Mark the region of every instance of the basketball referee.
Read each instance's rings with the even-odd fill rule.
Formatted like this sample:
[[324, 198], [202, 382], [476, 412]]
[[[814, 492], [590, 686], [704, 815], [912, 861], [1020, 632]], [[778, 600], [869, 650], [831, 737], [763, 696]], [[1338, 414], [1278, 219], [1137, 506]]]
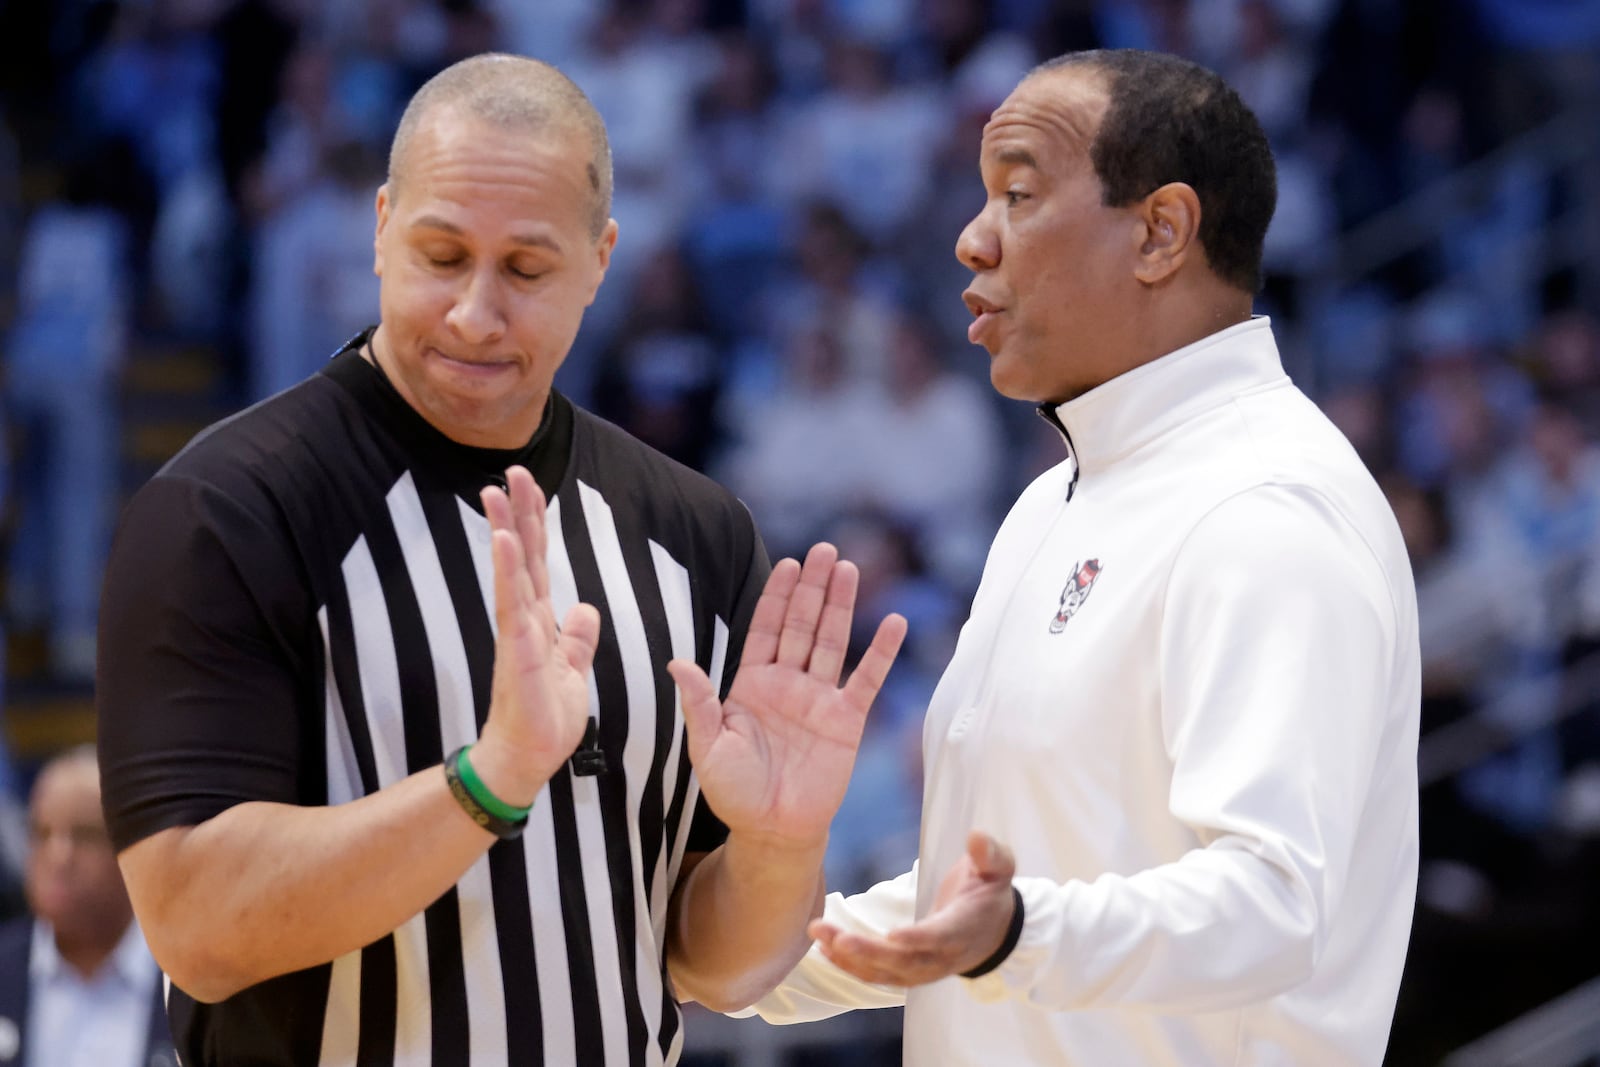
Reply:
[[604, 276], [616, 238], [606, 131], [588, 99], [557, 70], [531, 60], [483, 55], [445, 70], [417, 92], [400, 122], [377, 207], [375, 268], [381, 279], [380, 325], [349, 342], [319, 375], [204, 432], [135, 496], [120, 527], [105, 583], [97, 700], [105, 810], [138, 918], [171, 984], [168, 1014], [185, 1065], [671, 1065], [680, 1057], [680, 998], [729, 1009], [754, 1001], [805, 952], [807, 920], [820, 912], [826, 827], [843, 794], [866, 712], [904, 636], [903, 619], [886, 619], [848, 685], [838, 686], [857, 576], [827, 545], [771, 569], [747, 511], [726, 492], [569, 403], [551, 383]]

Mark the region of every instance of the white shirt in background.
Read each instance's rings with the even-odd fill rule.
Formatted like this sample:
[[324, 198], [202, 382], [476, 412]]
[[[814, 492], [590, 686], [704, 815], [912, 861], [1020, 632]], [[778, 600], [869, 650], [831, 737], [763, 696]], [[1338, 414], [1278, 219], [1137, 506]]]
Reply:
[[161, 975], [136, 922], [131, 922], [116, 948], [93, 977], [86, 979], [60, 957], [50, 925], [39, 920], [34, 926], [30, 963], [31, 988], [27, 1035], [27, 1067], [144, 1067], [148, 1044], [154, 989]]

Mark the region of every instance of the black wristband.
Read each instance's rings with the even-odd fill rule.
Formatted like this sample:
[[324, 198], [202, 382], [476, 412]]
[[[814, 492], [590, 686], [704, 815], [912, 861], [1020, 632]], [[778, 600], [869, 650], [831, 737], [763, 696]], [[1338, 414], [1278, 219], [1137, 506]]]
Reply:
[[1020, 939], [1025, 917], [1023, 900], [1019, 890], [1014, 885], [1011, 887], [1014, 909], [1010, 923], [1003, 941], [993, 954], [970, 970], [961, 973], [960, 977], [974, 979], [988, 974], [1000, 966], [1014, 950]]
[[443, 765], [444, 773], [452, 796], [474, 822], [503, 840], [516, 838], [522, 833], [527, 823], [527, 816], [515, 821], [503, 819], [485, 809], [473, 796], [461, 776], [458, 763], [462, 750], [458, 749], [445, 758]]

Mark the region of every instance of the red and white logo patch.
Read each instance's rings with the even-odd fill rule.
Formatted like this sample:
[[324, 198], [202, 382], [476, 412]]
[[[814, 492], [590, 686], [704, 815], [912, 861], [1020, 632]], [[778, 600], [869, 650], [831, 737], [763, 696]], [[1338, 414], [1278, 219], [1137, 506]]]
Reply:
[[1061, 633], [1068, 621], [1079, 609], [1089, 596], [1102, 569], [1100, 561], [1096, 558], [1080, 562], [1067, 581], [1062, 591], [1058, 610], [1049, 625], [1049, 633]]

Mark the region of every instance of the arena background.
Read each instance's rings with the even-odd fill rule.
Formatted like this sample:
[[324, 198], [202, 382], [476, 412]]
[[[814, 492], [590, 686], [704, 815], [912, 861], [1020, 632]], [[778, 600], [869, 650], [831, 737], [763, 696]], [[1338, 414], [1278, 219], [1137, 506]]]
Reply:
[[[1272, 136], [1281, 178], [1260, 309], [1274, 317], [1292, 377], [1343, 427], [1390, 495], [1414, 556], [1424, 628], [1423, 869], [1416, 924], [1388, 1062], [1392, 1065], [1600, 1064], [1600, 303], [1600, 3], [1584, 0], [805, 0], [0, 0], [0, 359], [3, 363], [3, 613], [6, 641], [0, 843], [8, 913], [17, 909], [18, 801], [41, 757], [94, 734], [90, 698], [99, 571], [119, 503], [203, 424], [300, 379], [375, 314], [371, 204], [398, 109], [421, 80], [457, 57], [498, 48], [556, 61], [590, 94], [611, 127], [621, 237], [613, 270], [558, 383], [575, 398], [741, 492], [777, 555], [826, 535], [863, 566], [863, 617], [906, 612], [912, 639], [874, 716], [828, 859], [833, 885], [851, 890], [904, 867], [916, 850], [919, 716], [963, 617], [989, 537], [1014, 493], [1061, 452], [1032, 413], [991, 393], [981, 352], [967, 345], [954, 238], [982, 199], [975, 158], [983, 119], [1032, 63], [1070, 48], [1131, 46], [1167, 50], [1207, 63], [1238, 87]], [[898, 1063], [894, 1012], [782, 1030], [693, 1014], [687, 1063], [736, 1067]]]

